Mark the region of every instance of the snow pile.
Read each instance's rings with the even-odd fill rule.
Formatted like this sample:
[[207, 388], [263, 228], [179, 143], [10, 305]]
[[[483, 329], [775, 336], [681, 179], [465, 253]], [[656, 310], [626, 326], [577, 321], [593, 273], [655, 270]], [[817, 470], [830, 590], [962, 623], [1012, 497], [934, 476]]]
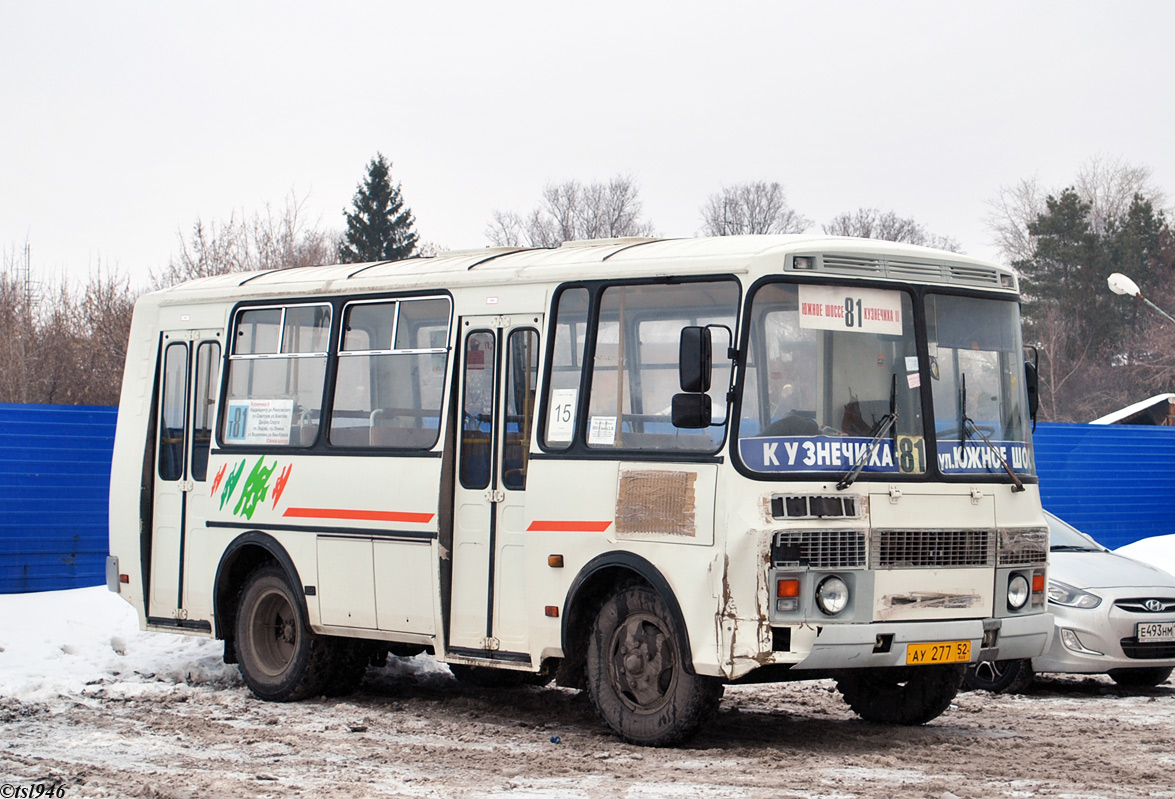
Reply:
[[1175, 535], [1167, 535], [1145, 539], [1126, 545], [1115, 550], [1119, 554], [1138, 560], [1161, 569], [1175, 576]]
[[186, 684], [226, 684], [240, 680], [235, 667], [222, 663], [223, 643], [211, 639], [141, 632], [132, 606], [102, 586], [64, 591], [0, 595], [0, 698], [15, 698], [24, 701], [47, 701], [59, 697], [89, 693], [102, 685], [107, 695], [134, 695]]
[[[223, 642], [203, 637], [140, 631], [133, 607], [103, 586], [63, 591], [26, 594], [0, 594], [0, 699], [10, 698], [28, 702], [49, 702], [58, 698], [100, 694], [106, 697], [131, 697], [186, 690], [195, 686], [225, 687], [243, 685], [236, 666], [223, 663]], [[450, 678], [448, 669], [430, 656], [403, 659], [390, 658], [385, 677]]]

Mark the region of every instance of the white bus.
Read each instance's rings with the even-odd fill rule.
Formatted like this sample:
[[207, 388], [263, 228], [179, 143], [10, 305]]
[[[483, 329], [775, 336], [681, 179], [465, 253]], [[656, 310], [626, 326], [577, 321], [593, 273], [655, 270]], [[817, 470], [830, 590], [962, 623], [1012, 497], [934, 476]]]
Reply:
[[950, 706], [965, 663], [1038, 656], [1052, 629], [1044, 598], [1048, 541], [1036, 483], [1031, 442], [1033, 376], [1023, 361], [1016, 276], [1008, 269], [949, 253], [876, 241], [808, 236], [671, 240], [631, 239], [568, 243], [556, 249], [489, 249], [393, 262], [301, 268], [208, 278], [145, 295], [135, 306], [118, 419], [111, 486], [109, 585], [136, 608], [143, 629], [216, 637], [257, 697], [281, 701], [348, 692], [383, 656], [429, 652], [471, 682], [546, 682], [586, 689], [605, 722], [625, 740], [660, 746], [688, 737], [715, 711], [726, 682], [833, 678], [857, 715], [879, 722], [923, 724]]

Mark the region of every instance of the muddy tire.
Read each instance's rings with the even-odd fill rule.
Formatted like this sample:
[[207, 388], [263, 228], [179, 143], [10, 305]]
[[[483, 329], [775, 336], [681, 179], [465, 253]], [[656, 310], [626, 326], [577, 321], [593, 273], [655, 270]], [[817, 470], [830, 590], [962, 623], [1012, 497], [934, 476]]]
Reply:
[[960, 687], [964, 669], [962, 665], [926, 666], [864, 669], [842, 672], [837, 679], [837, 687], [853, 711], [863, 719], [877, 723], [907, 725], [923, 724], [937, 717], [949, 707]]
[[309, 628], [300, 606], [299, 599], [281, 568], [272, 564], [258, 568], [248, 576], [240, 596], [236, 621], [236, 648], [240, 671], [246, 683], [255, 695], [266, 701], [295, 701], [321, 693], [329, 676], [331, 649], [328, 639], [315, 635]]
[[988, 691], [992, 693], [1019, 693], [1031, 686], [1035, 676], [1030, 659], [985, 661], [966, 666], [964, 676], [964, 684], [967, 688]]
[[1138, 668], [1113, 669], [1107, 673], [1117, 684], [1127, 687], [1155, 687], [1166, 682], [1171, 676], [1173, 669], [1168, 667], [1144, 667]]
[[545, 687], [553, 678], [553, 674], [487, 667], [471, 666], [463, 664], [447, 664], [450, 670], [458, 681], [465, 684], [486, 688], [512, 688], [528, 686]]
[[620, 587], [605, 600], [597, 612], [589, 637], [586, 671], [588, 693], [599, 715], [616, 734], [635, 745], [664, 746], [679, 743], [694, 734], [716, 713], [723, 691], [723, 682], [716, 678], [700, 676], [687, 671], [680, 642], [684, 637], [677, 622], [658, 593], [643, 584]]

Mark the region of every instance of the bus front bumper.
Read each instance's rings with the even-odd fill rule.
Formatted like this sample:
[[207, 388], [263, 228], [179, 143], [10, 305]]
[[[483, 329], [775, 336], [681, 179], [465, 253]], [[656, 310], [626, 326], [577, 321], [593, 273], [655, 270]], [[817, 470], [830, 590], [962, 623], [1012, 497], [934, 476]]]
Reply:
[[1026, 616], [1000, 619], [832, 625], [826, 625], [820, 630], [809, 654], [791, 668], [817, 670], [908, 665], [907, 654], [911, 645], [970, 642], [971, 662], [1028, 658], [1039, 656], [1046, 649], [1053, 627], [1053, 614], [1042, 613]]

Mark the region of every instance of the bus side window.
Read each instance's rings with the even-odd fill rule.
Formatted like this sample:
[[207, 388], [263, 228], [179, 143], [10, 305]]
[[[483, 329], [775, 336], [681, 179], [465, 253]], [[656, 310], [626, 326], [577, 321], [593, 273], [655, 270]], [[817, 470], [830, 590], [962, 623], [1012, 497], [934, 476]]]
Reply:
[[589, 295], [586, 288], [573, 288], [563, 291], [559, 298], [555, 319], [552, 327], [554, 338], [549, 384], [545, 406], [546, 421], [543, 440], [550, 449], [566, 449], [574, 442], [579, 392], [582, 376], [587, 325]]
[[188, 368], [188, 349], [186, 343], [172, 343], [167, 346], [164, 353], [161, 417], [159, 434], [158, 470], [161, 479], [169, 481], [180, 480], [183, 475], [184, 432], [186, 417], [187, 374]]
[[503, 484], [507, 489], [520, 490], [525, 488], [534, 407], [538, 360], [538, 333], [527, 328], [511, 331], [507, 344], [507, 388], [504, 400], [506, 411], [505, 439], [503, 457]]
[[206, 480], [208, 458], [212, 434], [211, 424], [216, 400], [214, 380], [219, 371], [220, 349], [220, 342], [206, 341], [200, 343], [196, 350], [193, 438], [191, 465], [193, 479], [199, 481]]

